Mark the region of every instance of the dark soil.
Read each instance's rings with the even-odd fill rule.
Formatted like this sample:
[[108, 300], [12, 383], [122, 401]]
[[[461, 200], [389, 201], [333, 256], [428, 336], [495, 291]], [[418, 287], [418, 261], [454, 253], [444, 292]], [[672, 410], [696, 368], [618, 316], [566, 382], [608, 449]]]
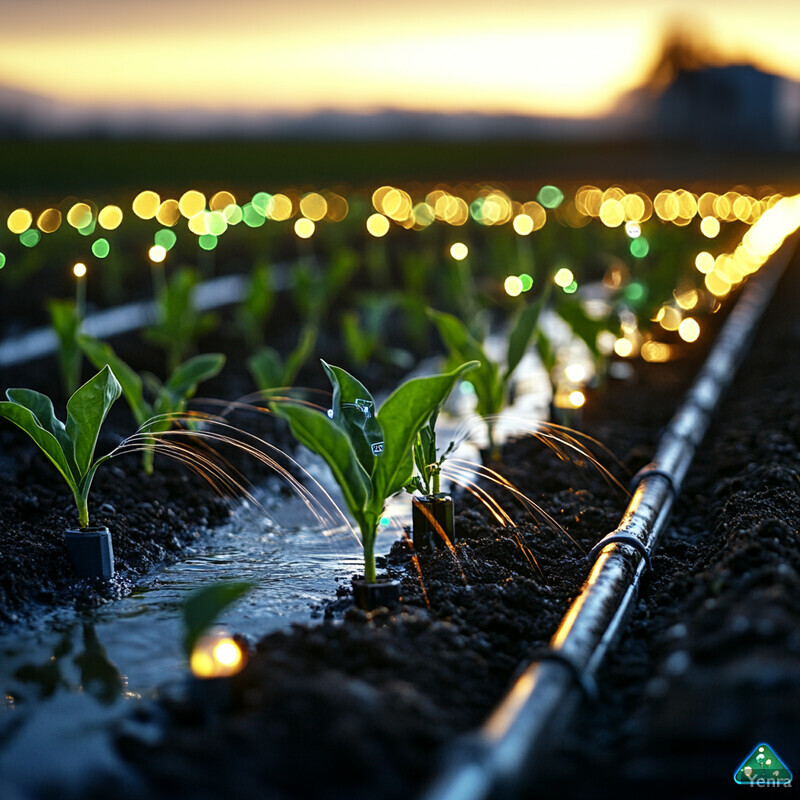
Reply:
[[[480, 724], [508, 687], [520, 663], [546, 644], [589, 570], [584, 553], [619, 522], [627, 497], [594, 469], [560, 459], [534, 439], [507, 444], [499, 470], [557, 519], [562, 532], [526, 515], [512, 498], [497, 496], [516, 526], [500, 529], [471, 495], [458, 495], [456, 553], [414, 554], [406, 541], [397, 543], [380, 568], [402, 580], [403, 604], [398, 612], [355, 610], [344, 588], [329, 604], [324, 622], [269, 636], [257, 643], [247, 668], [231, 682], [231, 707], [213, 712], [189, 698], [139, 706], [136, 716], [143, 729], [126, 723], [115, 735], [119, 752], [140, 778], [140, 785], [99, 780], [90, 797], [151, 798], [404, 798], [418, 796], [438, 765], [442, 745]], [[532, 766], [533, 796], [606, 797], [628, 787], [698, 797], [727, 796], [735, 769], [759, 741], [768, 741], [792, 768], [799, 764], [797, 721], [800, 717], [800, 569], [797, 461], [800, 431], [799, 402], [789, 387], [797, 384], [799, 332], [790, 316], [796, 295], [798, 263], [794, 263], [767, 326], [685, 484], [672, 531], [654, 558], [655, 575], [644, 584], [629, 630], [603, 676], [600, 703], [584, 712], [565, 740], [547, 753], [541, 774]], [[650, 459], [657, 438], [694, 373], [702, 347], [684, 360], [638, 371], [635, 380], [599, 389], [585, 428], [616, 455], [602, 458], [621, 482]], [[225, 511], [203, 501], [209, 523]], [[53, 576], [54, 587], [68, 585], [62, 574]], [[165, 501], [179, 484], [165, 485]], [[26, 491], [21, 481], [9, 498]]]

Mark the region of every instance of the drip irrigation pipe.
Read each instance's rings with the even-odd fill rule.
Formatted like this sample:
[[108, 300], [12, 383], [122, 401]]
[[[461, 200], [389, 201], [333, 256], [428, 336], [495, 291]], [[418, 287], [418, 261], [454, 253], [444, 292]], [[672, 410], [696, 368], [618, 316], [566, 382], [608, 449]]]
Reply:
[[[152, 300], [129, 303], [87, 315], [83, 321], [82, 332], [103, 340], [119, 335], [129, 333], [157, 322], [156, 303]], [[0, 367], [7, 367], [44, 357], [57, 352], [59, 345], [55, 331], [48, 325], [0, 342]], [[203, 311], [235, 304], [244, 300], [248, 279], [242, 275], [230, 275], [211, 279], [200, 284], [195, 288], [194, 301], [197, 310]], [[288, 269], [284, 265], [276, 271], [273, 287], [275, 291], [283, 291], [289, 287]]]
[[709, 356], [661, 438], [652, 464], [635, 476], [633, 494], [618, 528], [603, 539], [593, 553], [595, 559], [588, 577], [544, 653], [537, 653], [519, 670], [511, 688], [480, 729], [456, 740], [445, 750], [442, 767], [424, 794], [424, 800], [482, 800], [489, 797], [512, 797], [524, 782], [533, 782], [537, 753], [546, 752], [567, 724], [583, 695], [591, 698], [598, 669], [620, 633], [637, 592], [640, 578], [666, 524], [683, 480], [724, 390], [728, 387], [795, 246], [797, 236], [792, 236], [766, 265], [749, 280], [715, 342]]

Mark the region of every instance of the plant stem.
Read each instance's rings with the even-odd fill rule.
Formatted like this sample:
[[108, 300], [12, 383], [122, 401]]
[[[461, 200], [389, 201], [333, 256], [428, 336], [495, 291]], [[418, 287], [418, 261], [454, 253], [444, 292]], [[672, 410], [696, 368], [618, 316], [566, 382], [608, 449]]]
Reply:
[[78, 511], [79, 521], [79, 528], [87, 528], [89, 524], [88, 505], [88, 500], [75, 494], [75, 498]]
[[362, 538], [364, 555], [365, 573], [365, 579], [367, 583], [377, 583], [374, 552], [375, 535], [375, 531], [371, 531], [369, 535], [365, 535], [362, 530]]

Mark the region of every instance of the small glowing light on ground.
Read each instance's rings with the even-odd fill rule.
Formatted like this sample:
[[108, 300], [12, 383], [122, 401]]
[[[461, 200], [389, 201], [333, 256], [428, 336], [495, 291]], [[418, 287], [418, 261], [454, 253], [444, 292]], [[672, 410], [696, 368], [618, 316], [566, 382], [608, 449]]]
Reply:
[[156, 244], [149, 249], [148, 254], [149, 259], [154, 263], [160, 263], [164, 261], [166, 257], [167, 251], [164, 246]]
[[623, 358], [631, 356], [633, 352], [633, 345], [627, 338], [618, 338], [614, 344], [614, 352], [619, 356]]
[[554, 274], [553, 280], [555, 284], [563, 289], [571, 285], [574, 281], [574, 275], [570, 269], [563, 267]]
[[315, 232], [315, 222], [305, 217], [301, 217], [296, 220], [294, 226], [294, 231], [297, 236], [302, 239], [309, 239]]
[[468, 256], [469, 250], [466, 244], [462, 242], [457, 242], [450, 246], [450, 254], [453, 259], [457, 261], [462, 261]]
[[85, 264], [81, 262], [79, 262], [74, 265], [72, 270], [75, 277], [81, 278], [85, 276], [87, 272], [87, 268]]
[[229, 677], [238, 673], [245, 665], [245, 656], [240, 646], [229, 634], [220, 631], [207, 634], [198, 640], [192, 652], [190, 660], [190, 668], [195, 677], [205, 679]]
[[694, 342], [699, 338], [700, 332], [700, 327], [697, 321], [691, 317], [687, 317], [681, 321], [678, 330], [679, 335], [685, 342]]
[[523, 290], [523, 284], [520, 278], [515, 275], [509, 275], [504, 282], [504, 291], [510, 296], [515, 297], [520, 295]]

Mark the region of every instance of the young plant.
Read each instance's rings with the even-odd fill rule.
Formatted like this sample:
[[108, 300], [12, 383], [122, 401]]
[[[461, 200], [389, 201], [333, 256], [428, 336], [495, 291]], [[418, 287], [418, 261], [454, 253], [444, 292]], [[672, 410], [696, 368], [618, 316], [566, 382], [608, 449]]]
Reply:
[[[168, 430], [171, 425], [170, 415], [184, 413], [188, 400], [196, 393], [198, 384], [215, 376], [220, 372], [225, 362], [225, 356], [217, 353], [198, 355], [179, 365], [164, 384], [152, 375], [141, 376], [116, 354], [110, 345], [83, 334], [78, 340], [80, 347], [97, 369], [109, 365], [120, 382], [121, 390], [139, 428], [146, 425], [148, 434], [155, 434]], [[146, 474], [152, 474], [154, 465], [154, 449], [147, 446], [143, 452], [143, 469]], [[152, 400], [145, 399], [145, 387], [149, 390]]]
[[413, 473], [413, 447], [420, 430], [428, 423], [433, 413], [442, 405], [455, 384], [464, 373], [478, 365], [473, 362], [462, 364], [449, 373], [410, 380], [399, 386], [384, 402], [376, 414], [373, 396], [358, 380], [345, 371], [322, 361], [333, 387], [332, 407], [328, 415], [306, 406], [286, 401], [276, 401], [270, 404], [272, 411], [287, 420], [294, 437], [325, 460], [341, 490], [347, 508], [359, 527], [363, 545], [366, 582], [376, 583], [374, 548], [378, 525], [388, 499], [408, 485]]
[[67, 396], [72, 395], [79, 385], [81, 368], [81, 352], [77, 342], [77, 337], [82, 321], [80, 310], [74, 300], [51, 299], [47, 305], [51, 325], [56, 335], [58, 342], [58, 359], [63, 388]]
[[414, 360], [408, 351], [387, 346], [385, 340], [387, 331], [390, 327], [388, 317], [399, 304], [397, 298], [390, 295], [366, 294], [360, 296], [357, 308], [348, 310], [342, 314], [341, 321], [342, 336], [349, 359], [356, 365], [362, 367], [373, 360], [407, 369], [411, 367]]
[[269, 347], [263, 347], [247, 360], [247, 366], [256, 385], [260, 391], [265, 392], [280, 387], [286, 387], [291, 385], [302, 367], [311, 356], [318, 337], [318, 327], [313, 324], [307, 324], [301, 331], [297, 346], [283, 360], [276, 349]]
[[199, 338], [215, 329], [219, 322], [217, 315], [198, 311], [194, 302], [194, 291], [199, 279], [196, 272], [188, 267], [178, 271], [159, 293], [156, 299], [158, 322], [144, 331], [145, 338], [165, 351], [167, 358], [167, 370], [172, 373], [194, 348]]
[[274, 284], [273, 270], [270, 264], [260, 264], [254, 268], [248, 280], [243, 300], [236, 310], [236, 324], [243, 336], [249, 350], [253, 350], [264, 344], [264, 329], [275, 304], [276, 296]]
[[494, 436], [494, 428], [496, 417], [507, 403], [512, 375], [522, 359], [537, 329], [539, 318], [544, 300], [544, 295], [538, 302], [522, 306], [513, 319], [509, 329], [505, 368], [489, 358], [481, 342], [474, 337], [464, 323], [454, 315], [433, 310], [429, 312], [449, 353], [450, 361], [457, 363], [470, 359], [478, 362], [479, 366], [470, 374], [469, 381], [473, 385], [477, 399], [477, 413], [484, 418], [487, 430], [490, 457], [495, 461], [499, 456], [499, 449]]
[[92, 481], [98, 467], [109, 458], [109, 454], [95, 460], [94, 453], [100, 430], [111, 406], [121, 395], [121, 385], [108, 365], [75, 392], [68, 401], [66, 424], [57, 419], [50, 398], [36, 391], [20, 388], [8, 389], [6, 393], [8, 400], [0, 402], [0, 415], [24, 430], [58, 470], [73, 493], [78, 512], [80, 528], [89, 527], [88, 498]]

